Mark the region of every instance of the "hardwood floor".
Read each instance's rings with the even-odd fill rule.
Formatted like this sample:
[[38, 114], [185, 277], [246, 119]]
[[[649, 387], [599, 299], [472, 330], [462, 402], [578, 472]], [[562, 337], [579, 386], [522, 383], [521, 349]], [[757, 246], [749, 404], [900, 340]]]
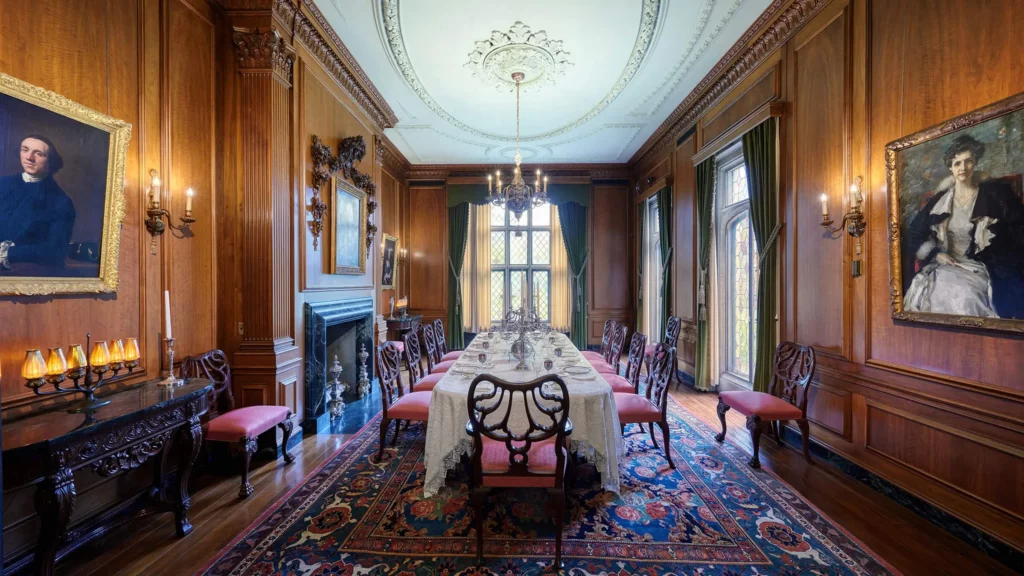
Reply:
[[[281, 459], [259, 462], [249, 475], [256, 492], [246, 501], [237, 500], [238, 477], [203, 475], [195, 488], [191, 513], [194, 532], [181, 540], [174, 537], [173, 517], [168, 514], [142, 518], [71, 555], [58, 566], [58, 574], [81, 576], [93, 575], [142, 574], [149, 576], [174, 576], [192, 574], [307, 475], [323, 463], [352, 435], [322, 435], [305, 437], [292, 451], [297, 460], [288, 466]], [[808, 465], [795, 449], [777, 447], [771, 438], [761, 438], [761, 464], [794, 487], [822, 511], [900, 571], [910, 575], [1014, 574], [1011, 570], [943, 530], [827, 464]], [[715, 395], [697, 393], [685, 388], [672, 393], [675, 398], [709, 425], [718, 430]], [[730, 411], [728, 440], [750, 452], [751, 443], [741, 416]]]

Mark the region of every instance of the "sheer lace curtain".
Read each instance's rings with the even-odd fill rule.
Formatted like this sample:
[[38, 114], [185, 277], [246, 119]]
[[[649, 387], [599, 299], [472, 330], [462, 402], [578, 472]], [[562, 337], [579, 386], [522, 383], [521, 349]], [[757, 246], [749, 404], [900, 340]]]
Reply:
[[564, 242], [557, 206], [551, 205], [552, 234], [551, 239], [551, 328], [563, 332], [568, 332], [570, 328], [571, 306], [570, 274], [567, 254]]
[[490, 204], [470, 205], [468, 241], [465, 253], [461, 279], [463, 299], [463, 324], [466, 332], [477, 333], [487, 330], [490, 326], [490, 296], [491, 292], [490, 279]]

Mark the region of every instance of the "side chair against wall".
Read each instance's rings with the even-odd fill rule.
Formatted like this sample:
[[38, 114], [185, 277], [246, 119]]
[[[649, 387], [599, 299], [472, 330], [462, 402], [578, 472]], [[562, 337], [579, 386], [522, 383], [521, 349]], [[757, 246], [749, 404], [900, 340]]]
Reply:
[[454, 360], [443, 361], [438, 342], [438, 337], [433, 324], [429, 322], [421, 327], [422, 342], [426, 350], [428, 370], [430, 374], [447, 372], [454, 364]]
[[441, 362], [457, 360], [462, 355], [464, 351], [460, 350], [449, 351], [447, 346], [444, 325], [442, 320], [439, 318], [433, 321], [434, 330], [437, 341], [437, 346]]
[[[572, 473], [568, 451], [568, 439], [572, 432], [572, 424], [569, 418], [570, 398], [565, 382], [555, 374], [548, 374], [527, 383], [512, 383], [484, 373], [475, 378], [469, 388], [467, 404], [469, 413], [466, 431], [472, 439], [470, 490], [477, 538], [477, 561], [482, 564], [484, 520], [483, 504], [490, 488], [546, 488], [549, 494], [549, 503], [553, 506], [556, 528], [554, 568], [560, 571], [562, 535], [566, 509], [566, 475]], [[526, 422], [511, 425], [509, 421], [515, 403], [516, 414], [525, 413]]]
[[618, 375], [619, 371], [619, 360], [624, 349], [629, 326], [623, 323], [616, 326], [612, 336], [611, 342], [607, 349], [607, 353], [602, 362], [596, 361], [591, 362], [592, 366], [602, 375]]
[[614, 393], [618, 415], [624, 433], [627, 424], [640, 424], [642, 430], [644, 422], [649, 425], [650, 438], [655, 448], [659, 448], [654, 433], [654, 423], [658, 424], [662, 431], [665, 455], [671, 469], [675, 467], [671, 454], [670, 434], [667, 418], [668, 386], [675, 366], [676, 349], [667, 347], [664, 343], [657, 343], [649, 365], [651, 372], [643, 395], [632, 393]]
[[612, 319], [605, 320], [605, 322], [602, 334], [602, 340], [599, 351], [591, 351], [587, 350], [580, 352], [587, 360], [592, 362], [599, 361], [603, 361], [607, 355], [610, 344], [618, 322]]
[[748, 464], [753, 468], [759, 468], [759, 443], [764, 427], [769, 425], [777, 444], [781, 446], [780, 435], [782, 424], [788, 420], [796, 420], [802, 435], [803, 454], [807, 461], [813, 464], [809, 454], [809, 425], [806, 417], [807, 401], [807, 388], [815, 369], [816, 363], [813, 348], [789, 342], [781, 342], [776, 349], [773, 365], [773, 370], [768, 393], [749, 391], [726, 391], [720, 393], [717, 410], [722, 426], [722, 432], [715, 437], [718, 442], [723, 442], [726, 434], [726, 412], [731, 408], [747, 417], [746, 428], [750, 431], [753, 445], [753, 455]]
[[205, 442], [224, 442], [235, 445], [243, 454], [243, 461], [239, 498], [247, 498], [254, 490], [248, 478], [252, 455], [257, 451], [257, 436], [277, 426], [281, 428], [283, 435], [281, 447], [285, 463], [293, 463], [294, 457], [287, 451], [287, 444], [294, 426], [290, 409], [282, 406], [251, 406], [235, 409], [232, 391], [230, 367], [224, 353], [218, 349], [201, 355], [188, 357], [181, 363], [181, 375], [185, 378], [205, 378], [214, 382], [214, 387], [208, 398], [210, 420], [204, 425], [203, 438]]
[[609, 373], [602, 373], [603, 377], [616, 393], [638, 393], [639, 387], [640, 373], [645, 357], [647, 336], [637, 331], [632, 335], [627, 363], [625, 377]]
[[[681, 321], [680, 317], [675, 316], [671, 316], [667, 319], [664, 337], [662, 342], [671, 348], [678, 348], [678, 344], [681, 328]], [[647, 347], [645, 354], [645, 364], [649, 363], [651, 357], [657, 342], [651, 342]], [[673, 376], [678, 380], [677, 374], [673, 373]]]
[[423, 365], [420, 339], [416, 332], [411, 331], [403, 334], [405, 364], [409, 374], [410, 390], [418, 392], [423, 391], [430, 392], [443, 377], [444, 373], [430, 374]]
[[[400, 365], [400, 356], [396, 347], [388, 341], [377, 347], [378, 379], [382, 394], [382, 415], [380, 430], [378, 461], [382, 460], [388, 427], [393, 419], [396, 423], [392, 444], [396, 442], [402, 421], [428, 422], [431, 392], [407, 392], [403, 390]], [[411, 348], [406, 341], [406, 353]]]

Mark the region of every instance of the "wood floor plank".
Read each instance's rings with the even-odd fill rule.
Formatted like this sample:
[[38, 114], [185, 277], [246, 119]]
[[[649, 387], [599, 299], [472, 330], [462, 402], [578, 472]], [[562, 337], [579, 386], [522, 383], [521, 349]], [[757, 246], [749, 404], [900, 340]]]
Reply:
[[[194, 526], [193, 534], [180, 540], [174, 537], [173, 515], [163, 514], [139, 519], [71, 555], [57, 567], [60, 575], [87, 576], [129, 575], [176, 576], [191, 574], [199, 569], [264, 512], [334, 454], [352, 435], [314, 435], [305, 437], [291, 452], [297, 457], [294, 463], [286, 466], [282, 459], [260, 461], [249, 475], [256, 492], [243, 502], [237, 498], [239, 476], [207, 474], [196, 481], [190, 517]], [[1012, 571], [952, 535], [825, 462], [808, 465], [796, 449], [778, 446], [769, 436], [761, 439], [761, 465], [782, 479], [843, 528], [899, 570], [909, 575], [966, 574], [1011, 575]], [[715, 430], [719, 429], [715, 394], [700, 394], [686, 388], [671, 391], [674, 398]], [[752, 445], [742, 416], [732, 411], [727, 415], [728, 428], [727, 441], [749, 453]]]

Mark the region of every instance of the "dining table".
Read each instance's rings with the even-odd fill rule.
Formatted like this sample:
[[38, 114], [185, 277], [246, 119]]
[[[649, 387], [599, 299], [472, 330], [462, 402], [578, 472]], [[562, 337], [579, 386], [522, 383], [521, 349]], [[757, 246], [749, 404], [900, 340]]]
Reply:
[[[478, 335], [433, 388], [426, 434], [424, 497], [432, 497], [444, 488], [448, 472], [458, 467], [463, 457], [471, 455], [473, 446], [466, 429], [468, 418], [468, 394], [471, 383], [478, 375], [487, 374], [514, 383], [528, 382], [546, 374], [556, 373], [565, 382], [569, 396], [569, 416], [573, 429], [570, 439], [570, 449], [597, 467], [603, 489], [618, 493], [620, 484], [619, 463], [623, 450], [621, 430], [612, 389], [603, 376], [596, 371], [565, 334], [556, 332], [532, 331], [524, 336], [530, 344], [527, 357], [521, 362], [511, 354], [518, 333], [485, 332]], [[527, 417], [523, 406], [513, 405], [509, 414], [513, 431], [526, 429]], [[522, 394], [513, 401], [522, 404]]]

